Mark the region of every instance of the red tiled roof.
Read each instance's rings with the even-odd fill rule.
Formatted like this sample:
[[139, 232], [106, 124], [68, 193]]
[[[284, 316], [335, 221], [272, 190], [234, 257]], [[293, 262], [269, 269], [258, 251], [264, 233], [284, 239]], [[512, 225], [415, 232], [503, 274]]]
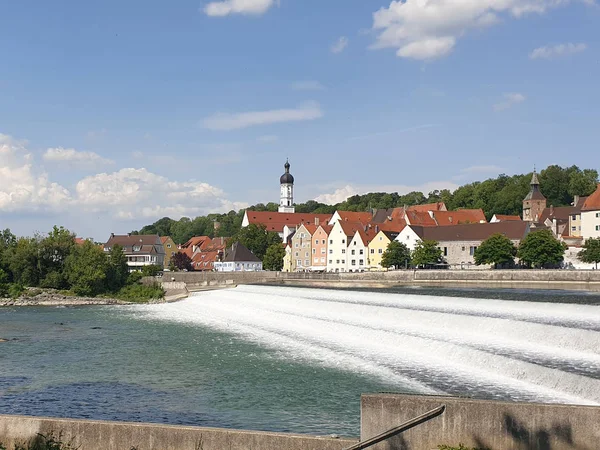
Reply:
[[409, 210], [406, 213], [407, 221], [412, 225], [429, 227], [433, 227], [437, 226], [436, 221], [432, 218], [428, 212], [413, 211]]
[[496, 214], [495, 216], [498, 221], [521, 221], [521, 217], [517, 215], [506, 215]]
[[433, 211], [444, 211], [447, 209], [445, 203], [443, 202], [438, 202], [436, 203], [425, 204], [419, 205], [413, 205], [408, 207], [407, 210], [410, 211], [424, 212]]
[[184, 248], [196, 246], [203, 247], [205, 247], [211, 244], [212, 240], [210, 237], [206, 236], [197, 236], [191, 238], [185, 243], [181, 246]]
[[341, 211], [337, 211], [339, 216], [340, 216], [340, 220], [348, 222], [359, 222], [365, 224], [370, 223], [373, 217], [370, 212], [363, 212]]
[[214, 263], [222, 252], [217, 250], [209, 251], [196, 253], [192, 261], [194, 270], [200, 271], [213, 270], [214, 266]]
[[503, 234], [512, 240], [522, 240], [529, 230], [529, 222], [506, 221], [508, 222], [465, 224], [459, 225], [436, 227], [410, 226], [413, 230], [421, 239], [437, 241], [482, 241], [497, 233]]
[[595, 211], [600, 210], [600, 183], [599, 183], [595, 192], [590, 195], [585, 201], [582, 208], [581, 207], [581, 211]]
[[433, 213], [435, 221], [438, 226], [444, 226], [461, 224], [486, 222], [486, 218], [482, 209], [462, 209], [464, 210], [450, 211], [436, 211]]
[[162, 236], [161, 238], [160, 236], [161, 243], [164, 245], [169, 238], [168, 236]]
[[342, 229], [342, 230], [347, 237], [352, 238], [356, 232], [356, 231], [361, 230], [365, 231], [364, 230], [364, 226], [362, 223], [358, 222], [346, 222], [340, 221], [339, 223]]
[[363, 245], [367, 246], [374, 238], [376, 234], [374, 229], [373, 228], [365, 230], [364, 231], [364, 228], [357, 230], [359, 235], [363, 241]]
[[75, 242], [75, 244], [79, 245], [83, 245], [86, 241], [85, 239], [76, 237], [74, 240]]
[[247, 209], [246, 214], [250, 224], [262, 224], [266, 226], [267, 231], [283, 232], [284, 226], [295, 227], [301, 224], [309, 225], [310, 224], [315, 224], [315, 219], [319, 219], [319, 223], [326, 223], [331, 219], [332, 215], [328, 214], [290, 213], [269, 212], [249, 211]]
[[323, 223], [318, 226], [323, 229], [324, 232], [328, 235], [329, 235], [333, 227], [333, 226]]

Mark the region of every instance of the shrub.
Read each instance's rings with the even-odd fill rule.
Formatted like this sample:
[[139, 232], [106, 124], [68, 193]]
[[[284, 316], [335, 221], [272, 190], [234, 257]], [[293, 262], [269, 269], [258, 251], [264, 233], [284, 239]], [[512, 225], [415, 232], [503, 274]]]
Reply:
[[117, 298], [125, 301], [142, 303], [150, 300], [163, 298], [165, 293], [160, 284], [156, 283], [150, 285], [135, 284], [126, 286], [119, 291], [116, 295]]

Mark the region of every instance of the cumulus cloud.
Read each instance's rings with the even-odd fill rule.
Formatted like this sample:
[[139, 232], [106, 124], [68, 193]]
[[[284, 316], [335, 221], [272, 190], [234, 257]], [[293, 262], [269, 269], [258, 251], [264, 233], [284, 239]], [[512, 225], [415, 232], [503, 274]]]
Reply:
[[80, 151], [70, 148], [65, 148], [59, 147], [57, 148], [48, 148], [44, 154], [43, 159], [50, 162], [63, 163], [71, 165], [96, 167], [99, 165], [107, 165], [114, 164], [114, 161], [102, 157], [94, 152]]
[[255, 15], [257, 16], [265, 13], [272, 7], [279, 4], [279, 0], [223, 0], [208, 3], [204, 8], [205, 14], [212, 17], [223, 17], [232, 14]]
[[561, 44], [553, 46], [546, 46], [537, 48], [532, 51], [529, 56], [532, 60], [539, 59], [554, 59], [559, 57], [566, 56], [571, 54], [580, 53], [587, 49], [587, 45], [584, 43], [568, 43], [566, 44]]
[[421, 60], [429, 60], [442, 57], [450, 53], [456, 45], [458, 39], [471, 30], [492, 26], [507, 17], [520, 18], [529, 14], [543, 14], [549, 9], [579, 1], [590, 4], [594, 0], [397, 0], [390, 3], [389, 7], [383, 7], [373, 14], [373, 29], [379, 33], [373, 48], [395, 48], [399, 57]]
[[323, 117], [323, 112], [318, 104], [310, 102], [293, 109], [279, 109], [263, 111], [254, 111], [229, 114], [221, 113], [205, 118], [202, 122], [203, 127], [210, 130], [228, 131], [238, 129], [256, 126], [278, 123], [313, 120]]
[[524, 102], [526, 98], [523, 94], [519, 93], [507, 93], [503, 95], [504, 100], [494, 105], [493, 108], [496, 111], [501, 111], [506, 110], [510, 108], [514, 105]]
[[331, 52], [336, 54], [341, 52], [344, 51], [347, 46], [349, 42], [347, 37], [343, 36], [341, 36], [334, 42], [330, 48]]
[[448, 189], [452, 191], [458, 188], [458, 185], [449, 181], [434, 181], [415, 186], [403, 185], [354, 185], [348, 184], [344, 186], [340, 187], [329, 193], [325, 193], [315, 197], [315, 201], [331, 205], [343, 202], [353, 195], [361, 195], [373, 192], [397, 192], [401, 195], [416, 191], [426, 194], [435, 190], [439, 190]]
[[47, 174], [42, 171], [37, 171], [33, 166], [33, 158], [26, 148], [26, 142], [16, 140], [7, 135], [0, 134], [0, 186], [0, 211], [10, 212], [35, 211], [51, 209], [58, 210], [62, 209], [71, 199], [69, 191], [61, 185], [49, 181]]
[[[82, 213], [87, 212], [106, 213], [120, 219], [155, 219], [168, 215], [176, 219], [182, 216], [195, 216], [213, 212], [223, 212], [246, 207], [245, 203], [230, 202], [222, 190], [207, 183], [195, 180], [183, 181], [174, 181], [144, 169], [126, 168], [110, 173], [102, 173], [86, 177], [78, 181], [71, 190], [49, 180], [47, 174], [36, 168], [33, 156], [27, 149], [25, 141], [19, 141], [0, 133], [0, 213], [37, 211]], [[64, 152], [48, 152], [43, 156], [50, 155], [60, 162]]]

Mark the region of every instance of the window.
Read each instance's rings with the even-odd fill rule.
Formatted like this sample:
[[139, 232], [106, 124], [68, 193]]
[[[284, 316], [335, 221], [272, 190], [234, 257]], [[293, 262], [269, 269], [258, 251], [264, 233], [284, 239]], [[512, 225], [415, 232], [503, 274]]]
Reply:
[[336, 259], [336, 264], [339, 264], [340, 262], [339, 258], [337, 261]]
[[595, 217], [596, 215], [596, 218], [600, 218], [600, 213], [596, 213]]
[[315, 241], [315, 245], [318, 245], [319, 244], [319, 240], [317, 238]]
[[465, 246], [462, 246], [462, 250], [463, 252], [467, 249], [466, 248]]
[[364, 265], [364, 260], [362, 259], [360, 259], [359, 262], [360, 265]]
[[313, 248], [312, 250], [312, 254], [316, 254], [316, 249]]
[[448, 249], [449, 248], [445, 247], [444, 246], [443, 251], [444, 256], [448, 256]]
[[309, 252], [305, 252], [305, 257], [308, 257], [309, 256]]
[[470, 255], [473, 256], [477, 248], [478, 247], [472, 246], [470, 248]]
[[310, 264], [310, 260], [305, 260], [305, 266], [309, 266]]
[[353, 250], [355, 249], [351, 250], [351, 254], [354, 255], [355, 255], [355, 250]]
[[598, 225], [596, 225], [595, 228], [596, 231], [600, 231], [600, 226]]
[[380, 235], [379, 240], [382, 241], [382, 237]]
[[167, 244], [167, 248], [171, 249], [169, 248], [171, 248], [171, 244]]
[[356, 265], [356, 260], [352, 259], [354, 260], [351, 260], [351, 265], [354, 266]]
[[297, 260], [297, 267], [302, 267], [302, 260]]
[[375, 254], [375, 249], [370, 249], [370, 253], [373, 254]]
[[139, 246], [134, 246], [133, 249], [134, 252], [140, 251], [141, 249], [141, 247]]
[[333, 250], [331, 248], [329, 251], [329, 254], [333, 254]]
[[326, 249], [325, 248], [321, 248], [321, 254], [325, 254], [326, 253]]
[[298, 248], [299, 246], [298, 242], [295, 243], [295, 248]]
[[329, 244], [333, 244], [333, 240], [329, 240]]
[[346, 243], [345, 239], [342, 239], [342, 244], [345, 244]]
[[359, 252], [360, 255], [363, 255], [364, 254], [364, 250], [362, 249], [360, 249]]
[[334, 260], [329, 260], [328, 263], [331, 264], [332, 264], [332, 261]]
[[381, 254], [383, 253], [383, 249], [379, 248], [381, 249], [378, 249], [378, 253]]
[[355, 240], [354, 243], [355, 247], [357, 244], [357, 242]]
[[577, 227], [576, 226], [572, 226], [571, 229], [573, 231], [577, 231]]
[[572, 220], [577, 220], [577, 215], [572, 215], [571, 219], [572, 217]]
[[325, 258], [323, 257], [321, 257], [321, 263], [325, 263]]
[[341, 264], [345, 264], [345, 260], [343, 258], [341, 262], [343, 263]]
[[345, 254], [346, 252], [346, 250], [344, 249], [342, 249], [342, 254]]
[[299, 252], [295, 252], [295, 257], [298, 257], [299, 256]]

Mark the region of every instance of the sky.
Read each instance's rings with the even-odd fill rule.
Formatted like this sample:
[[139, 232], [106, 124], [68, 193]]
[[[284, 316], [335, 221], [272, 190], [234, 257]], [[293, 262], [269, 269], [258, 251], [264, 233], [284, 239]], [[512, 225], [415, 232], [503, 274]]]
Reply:
[[527, 172], [553, 164], [600, 168], [600, 5], [592, 0], [263, 0], [176, 1], [139, 0], [90, 2], [60, 0], [53, 2], [1, 1], [0, 76], [0, 228], [10, 227], [18, 236], [47, 231], [60, 224], [83, 236], [105, 241], [111, 232], [125, 233], [166, 216], [176, 219], [279, 201], [279, 178], [288, 157], [295, 180], [295, 201], [342, 202], [347, 196], [371, 192], [429, 192], [495, 176]]

